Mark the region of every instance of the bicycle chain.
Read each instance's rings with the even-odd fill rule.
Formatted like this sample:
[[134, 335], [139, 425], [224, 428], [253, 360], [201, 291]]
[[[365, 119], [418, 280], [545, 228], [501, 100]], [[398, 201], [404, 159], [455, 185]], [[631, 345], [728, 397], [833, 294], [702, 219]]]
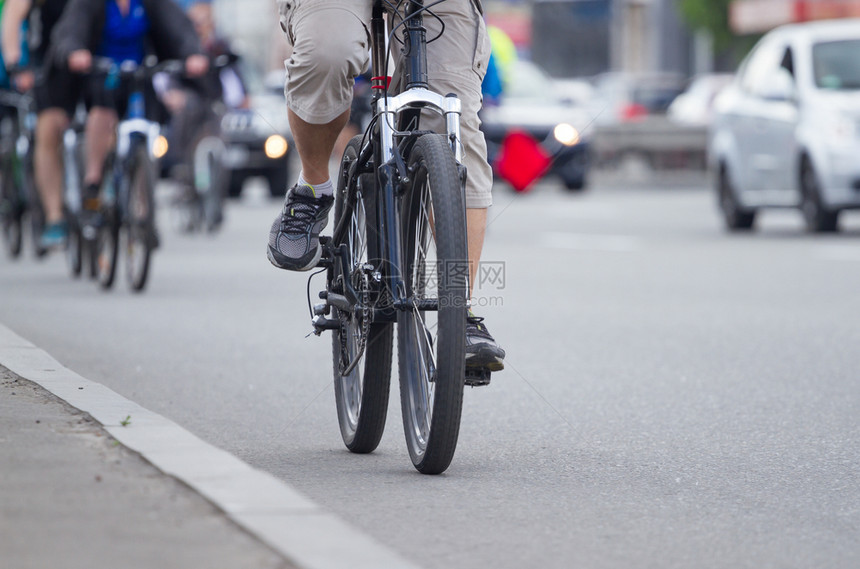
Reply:
[[[356, 365], [362, 356], [366, 347], [372, 315], [372, 310], [370, 306], [369, 283], [369, 279], [367, 274], [363, 268], [361, 268], [361, 317], [361, 328], [358, 349], [350, 362], [344, 362], [344, 356], [348, 356], [348, 343], [347, 334], [349, 331], [345, 320], [341, 317], [341, 329], [340, 333], [341, 351], [341, 359], [340, 372], [341, 376], [349, 374]], [[353, 314], [352, 318], [359, 318], [358, 310]]]

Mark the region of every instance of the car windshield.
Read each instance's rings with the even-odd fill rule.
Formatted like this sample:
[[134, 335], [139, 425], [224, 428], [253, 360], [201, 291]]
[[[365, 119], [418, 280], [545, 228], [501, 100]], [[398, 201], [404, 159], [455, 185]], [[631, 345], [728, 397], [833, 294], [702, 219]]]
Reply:
[[860, 67], [857, 62], [860, 61], [860, 40], [844, 40], [840, 41], [823, 42], [815, 44], [812, 49], [814, 78], [816, 86], [821, 89], [836, 90], [855, 90], [860, 89]]

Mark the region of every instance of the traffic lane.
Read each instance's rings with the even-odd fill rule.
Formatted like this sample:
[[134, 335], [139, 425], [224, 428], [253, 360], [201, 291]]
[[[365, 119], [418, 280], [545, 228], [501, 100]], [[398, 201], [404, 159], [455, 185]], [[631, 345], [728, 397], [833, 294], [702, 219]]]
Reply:
[[[489, 543], [517, 544], [492, 557], [501, 566], [522, 566], [523, 559], [559, 567], [581, 556], [600, 566], [644, 557], [672, 567], [699, 563], [702, 550], [719, 552], [714, 567], [731, 560], [743, 567], [802, 558], [814, 564], [852, 553], [843, 522], [851, 517], [857, 493], [844, 502], [845, 476], [856, 476], [853, 384], [857, 359], [852, 353], [815, 341], [824, 335], [856, 340], [857, 331], [842, 315], [857, 275], [856, 267], [821, 264], [810, 247], [807, 258], [797, 263], [797, 245], [767, 238], [758, 246], [722, 235], [716, 223], [706, 230], [711, 202], [702, 194], [692, 197], [700, 224], [694, 236], [682, 232], [673, 240], [663, 238], [688, 195], [670, 198], [664, 214], [649, 218], [654, 225], [636, 254], [578, 251], [555, 255], [553, 263], [537, 268], [528, 236], [546, 228], [546, 210], [561, 205], [553, 199], [537, 200], [534, 212], [522, 206], [506, 227], [500, 217], [483, 258], [506, 258], [508, 273], [503, 309], [489, 311], [488, 325], [508, 350], [508, 371], [497, 375], [488, 391], [468, 390], [460, 445], [449, 475], [471, 480], [469, 485], [432, 494], [440, 502], [421, 516], [454, 511], [453, 522], [440, 514], [435, 523], [452, 525], [456, 537], [445, 545], [461, 552]], [[334, 483], [322, 493], [358, 520], [392, 488], [362, 486], [358, 496]], [[644, 198], [626, 196], [620, 224], [601, 229], [627, 229], [641, 219]], [[409, 518], [393, 513], [379, 535], [396, 535]], [[491, 537], [473, 540], [475, 527], [492, 528]], [[827, 271], [832, 282], [822, 288], [814, 275]], [[607, 555], [607, 542], [623, 543], [620, 553]], [[825, 379], [818, 378], [820, 358], [829, 361]], [[805, 302], [810, 290], [821, 290], [819, 302]], [[419, 550], [421, 535], [402, 549]], [[463, 516], [464, 503], [483, 506]], [[834, 550], [818, 551], [819, 544], [835, 542]], [[774, 219], [781, 226], [791, 227], [791, 219]], [[404, 505], [417, 502], [406, 492]]]
[[[633, 253], [573, 250], [543, 271], [535, 270], [533, 238], [542, 230], [570, 231], [570, 221], [547, 222], [547, 212], [574, 205], [569, 196], [549, 194], [519, 201], [492, 225], [485, 259], [502, 258], [509, 264], [503, 307], [483, 310], [491, 328], [509, 352], [509, 368], [487, 389], [468, 390], [460, 446], [449, 474], [431, 479], [412, 472], [402, 440], [396, 390], [380, 452], [364, 458], [346, 453], [338, 435], [330, 385], [328, 338], [309, 338], [303, 279], [252, 260], [260, 247], [260, 220], [274, 215], [275, 206], [238, 208], [228, 231], [212, 240], [169, 237], [151, 289], [142, 298], [120, 290], [105, 296], [82, 283], [56, 282], [56, 294], [70, 294], [66, 316], [52, 331], [88, 315], [95, 324], [85, 331], [110, 330], [110, 341], [93, 342], [69, 327], [58, 340], [74, 340], [67, 352], [123, 390], [134, 391], [147, 404], [255, 464], [283, 476], [318, 501], [425, 565], [518, 567], [538, 561], [549, 567], [568, 566], [571, 559], [598, 566], [626, 565], [644, 558], [666, 565], [687, 565], [704, 550], [720, 551], [728, 559], [766, 561], [783, 557], [845, 556], [848, 545], [811, 550], [842, 535], [828, 527], [840, 515], [822, 481], [774, 494], [784, 508], [747, 501], [759, 493], [764, 496], [799, 453], [787, 414], [809, 395], [804, 385], [785, 390], [747, 379], [745, 370], [724, 374], [729, 357], [703, 346], [669, 350], [711, 336], [700, 321], [714, 318], [727, 354], [741, 353], [758, 330], [781, 332], [780, 310], [758, 314], [752, 301], [754, 327], [735, 341], [731, 298], [724, 318], [702, 306], [694, 289], [709, 284], [702, 254], [736, 243], [723, 257], [746, 257], [753, 268], [772, 257], [790, 257], [809, 242], [761, 247], [728, 240], [714, 229], [700, 232], [713, 243], [706, 249], [685, 230], [664, 239], [678, 218], [710, 217], [707, 196], [667, 195], [656, 198], [594, 191], [579, 201], [585, 210], [611, 211], [617, 222], [579, 220], [583, 230], [619, 233], [642, 222], [641, 248]], [[846, 410], [835, 405], [831, 429], [809, 408], [799, 419], [826, 432], [845, 433]], [[815, 524], [800, 521], [787, 510], [804, 501], [794, 495], [820, 504]], [[736, 365], [782, 357], [784, 349], [761, 340], [763, 355], [751, 349]], [[828, 481], [836, 466], [809, 458], [813, 473]], [[679, 264], [692, 268], [677, 275], [649, 268]], [[839, 457], [838, 444], [824, 437], [821, 449]], [[729, 476], [755, 468], [759, 474], [738, 481]], [[732, 291], [743, 284], [743, 276], [731, 269]], [[779, 370], [763, 369], [760, 375], [772, 383]], [[571, 296], [569, 304], [554, 301], [560, 291]], [[821, 398], [846, 401], [824, 388]], [[814, 345], [809, 358], [817, 360], [823, 347]], [[835, 299], [846, 294], [842, 289], [826, 292]], [[126, 322], [125, 327], [108, 328], [114, 319]], [[671, 373], [687, 371], [685, 383]], [[756, 462], [737, 450], [749, 448]], [[788, 296], [806, 290], [799, 284]], [[658, 213], [642, 215], [649, 205]]]

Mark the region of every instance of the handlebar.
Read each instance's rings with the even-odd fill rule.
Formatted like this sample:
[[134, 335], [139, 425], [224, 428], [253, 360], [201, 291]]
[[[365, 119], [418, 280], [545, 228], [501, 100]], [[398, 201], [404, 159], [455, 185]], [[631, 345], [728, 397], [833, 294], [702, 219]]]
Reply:
[[35, 109], [35, 101], [33, 96], [29, 94], [19, 92], [12, 89], [4, 89], [0, 91], [0, 103], [7, 106], [17, 108], [19, 112], [27, 113]]
[[168, 72], [175, 73], [184, 72], [185, 64], [183, 60], [166, 60], [155, 63], [151, 63], [145, 60], [141, 65], [133, 61], [127, 61], [117, 64], [113, 59], [101, 56], [93, 56], [92, 63], [89, 73], [116, 74], [122, 78], [141, 78], [150, 77], [159, 72]]
[[[145, 78], [163, 72], [173, 75], [186, 75], [184, 60], [171, 59], [156, 62], [154, 57], [148, 57], [141, 65], [131, 60], [117, 64], [113, 59], [101, 56], [93, 56], [90, 73], [117, 74], [123, 78]], [[232, 54], [224, 54], [209, 59], [209, 66], [207, 73], [220, 70], [234, 64], [239, 60], [239, 56]]]

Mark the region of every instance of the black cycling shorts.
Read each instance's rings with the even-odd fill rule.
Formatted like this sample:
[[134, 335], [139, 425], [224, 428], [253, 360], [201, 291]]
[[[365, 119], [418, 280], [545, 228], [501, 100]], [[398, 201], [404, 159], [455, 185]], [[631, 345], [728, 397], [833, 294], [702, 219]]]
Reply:
[[81, 96], [85, 80], [84, 76], [72, 73], [64, 69], [50, 68], [46, 74], [45, 78], [36, 85], [34, 90], [37, 110], [39, 112], [51, 108], [61, 108], [70, 116], [73, 114]]

